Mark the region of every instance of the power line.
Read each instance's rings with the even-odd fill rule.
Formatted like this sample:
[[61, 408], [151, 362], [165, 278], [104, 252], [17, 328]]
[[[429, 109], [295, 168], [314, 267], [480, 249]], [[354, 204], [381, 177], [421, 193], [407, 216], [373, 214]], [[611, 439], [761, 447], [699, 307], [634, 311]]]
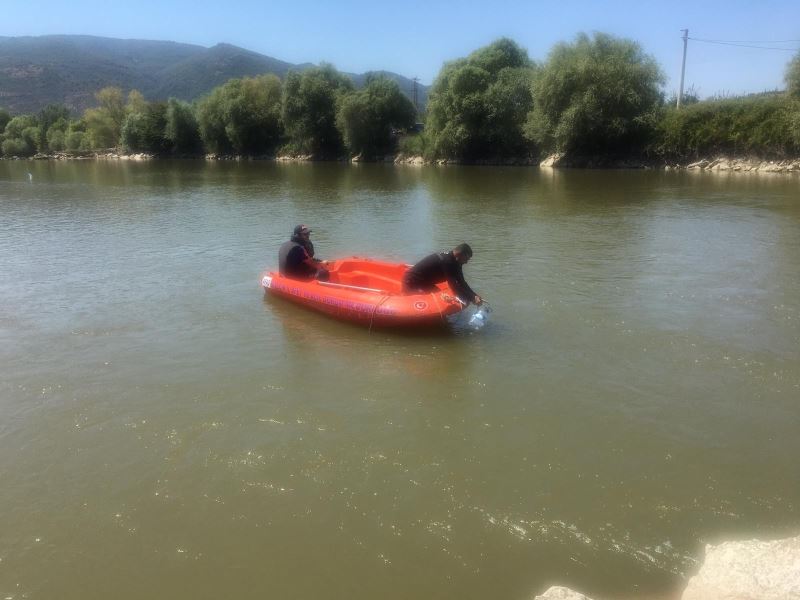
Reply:
[[691, 40], [697, 42], [714, 44], [748, 48], [794, 52], [800, 50], [800, 47], [794, 48], [773, 47], [752, 45], [735, 42], [731, 42], [696, 38], [688, 38]]
[[766, 43], [773, 43], [777, 44], [784, 43], [800, 43], [800, 39], [788, 40], [713, 40], [703, 39], [702, 41], [712, 42], [727, 43], [759, 44]]

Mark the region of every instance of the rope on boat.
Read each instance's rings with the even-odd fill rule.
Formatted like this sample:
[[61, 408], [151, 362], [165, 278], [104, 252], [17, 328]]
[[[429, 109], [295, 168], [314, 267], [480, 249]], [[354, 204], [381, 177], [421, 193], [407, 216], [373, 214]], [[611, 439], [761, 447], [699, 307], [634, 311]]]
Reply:
[[[440, 320], [441, 319], [443, 323], [447, 323], [437, 297], [438, 293], [434, 292], [435, 293], [431, 293], [431, 295], [433, 299], [440, 316]], [[446, 294], [442, 294], [443, 299], [445, 298]]]
[[390, 298], [389, 294], [382, 297], [382, 298], [373, 308], [371, 315], [368, 333], [371, 334], [371, 332], [375, 315], [378, 309], [384, 302]]

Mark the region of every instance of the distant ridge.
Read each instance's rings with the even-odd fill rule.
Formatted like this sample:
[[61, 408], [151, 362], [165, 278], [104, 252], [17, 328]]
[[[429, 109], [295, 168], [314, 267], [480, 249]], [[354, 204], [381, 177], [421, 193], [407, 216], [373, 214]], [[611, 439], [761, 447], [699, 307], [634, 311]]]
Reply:
[[[0, 106], [14, 114], [34, 112], [51, 103], [63, 104], [76, 114], [96, 104], [93, 94], [104, 86], [117, 85], [125, 90], [138, 89], [149, 100], [165, 100], [172, 97], [190, 101], [200, 97], [229, 79], [271, 73], [284, 78], [287, 72], [312, 67], [311, 63], [293, 64], [222, 42], [210, 48], [202, 46], [165, 41], [134, 40], [75, 35], [52, 35], [35, 37], [0, 37]], [[413, 81], [396, 73], [380, 71], [397, 82], [403, 91], [411, 98]], [[421, 110], [427, 100], [428, 87], [418, 84], [418, 100]], [[347, 73], [357, 86], [363, 85], [366, 75]]]

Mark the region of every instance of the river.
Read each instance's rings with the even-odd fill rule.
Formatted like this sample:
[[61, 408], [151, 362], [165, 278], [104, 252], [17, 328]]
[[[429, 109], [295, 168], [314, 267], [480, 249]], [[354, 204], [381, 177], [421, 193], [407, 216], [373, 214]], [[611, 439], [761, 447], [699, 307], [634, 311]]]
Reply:
[[[528, 168], [210, 162], [0, 161], [0, 597], [16, 599], [169, 598], [528, 599], [556, 582], [602, 598], [670, 597], [697, 570], [705, 544], [731, 538], [794, 535], [800, 530], [800, 179], [790, 176], [647, 171], [565, 171]], [[494, 310], [486, 327], [476, 333], [461, 327], [429, 335], [405, 335], [344, 324], [263, 295], [258, 276], [276, 264], [277, 249], [298, 222], [311, 226], [318, 257], [371, 256], [409, 262], [466, 240], [476, 251], [464, 274]]]

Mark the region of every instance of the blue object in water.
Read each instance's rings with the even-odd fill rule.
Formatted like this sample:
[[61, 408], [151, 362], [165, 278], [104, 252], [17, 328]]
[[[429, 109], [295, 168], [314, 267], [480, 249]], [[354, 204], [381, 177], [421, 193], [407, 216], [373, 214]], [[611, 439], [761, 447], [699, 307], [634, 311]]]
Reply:
[[484, 305], [478, 308], [468, 321], [468, 325], [474, 329], [478, 329], [482, 328], [485, 324], [488, 318], [489, 311], [488, 307]]

